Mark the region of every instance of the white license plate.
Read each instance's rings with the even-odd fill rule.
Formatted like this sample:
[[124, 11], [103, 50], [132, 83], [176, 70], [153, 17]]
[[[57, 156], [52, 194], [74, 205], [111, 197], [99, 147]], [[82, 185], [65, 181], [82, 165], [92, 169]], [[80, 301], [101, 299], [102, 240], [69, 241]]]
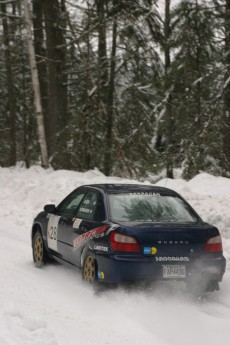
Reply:
[[185, 278], [186, 276], [186, 269], [185, 265], [163, 265], [163, 278]]

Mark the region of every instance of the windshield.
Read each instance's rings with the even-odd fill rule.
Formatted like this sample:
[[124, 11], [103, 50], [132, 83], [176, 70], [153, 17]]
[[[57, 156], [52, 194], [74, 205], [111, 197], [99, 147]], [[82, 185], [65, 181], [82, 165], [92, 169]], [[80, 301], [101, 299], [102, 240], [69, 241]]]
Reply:
[[183, 200], [175, 196], [161, 195], [157, 193], [150, 193], [146, 194], [138, 193], [124, 193], [122, 194], [109, 194], [109, 200], [111, 220], [118, 222], [126, 222], [130, 221], [135, 222], [173, 222], [180, 223], [191, 222], [195, 222], [199, 219], [196, 216]]

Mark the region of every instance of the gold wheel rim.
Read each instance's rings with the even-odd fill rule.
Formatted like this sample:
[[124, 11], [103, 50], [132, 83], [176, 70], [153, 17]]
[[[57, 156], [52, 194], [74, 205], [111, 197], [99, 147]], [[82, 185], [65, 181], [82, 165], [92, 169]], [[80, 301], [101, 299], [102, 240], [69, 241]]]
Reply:
[[35, 262], [37, 263], [41, 263], [43, 258], [43, 245], [42, 238], [39, 234], [38, 236], [36, 236], [34, 244], [34, 254]]
[[86, 259], [84, 267], [84, 280], [89, 283], [93, 283], [95, 279], [95, 267], [94, 258], [91, 256], [90, 256]]

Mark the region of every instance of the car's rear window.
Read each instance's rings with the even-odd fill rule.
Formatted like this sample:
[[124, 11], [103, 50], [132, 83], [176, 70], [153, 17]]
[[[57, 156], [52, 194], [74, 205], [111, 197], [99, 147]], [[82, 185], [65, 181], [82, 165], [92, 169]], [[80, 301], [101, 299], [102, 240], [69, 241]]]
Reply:
[[180, 223], [195, 222], [199, 219], [197, 217], [183, 200], [176, 196], [166, 195], [161, 195], [158, 193], [124, 193], [120, 194], [109, 194], [109, 200], [110, 212], [111, 220], [118, 222], [171, 222]]

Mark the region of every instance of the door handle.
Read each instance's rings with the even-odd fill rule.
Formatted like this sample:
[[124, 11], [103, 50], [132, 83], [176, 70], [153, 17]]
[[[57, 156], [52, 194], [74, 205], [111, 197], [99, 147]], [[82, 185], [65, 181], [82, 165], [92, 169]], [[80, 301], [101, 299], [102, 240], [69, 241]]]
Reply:
[[79, 228], [81, 229], [77, 228], [79, 229], [74, 229], [73, 232], [79, 234], [80, 234], [84, 233], [88, 231], [88, 229], [84, 227]]

